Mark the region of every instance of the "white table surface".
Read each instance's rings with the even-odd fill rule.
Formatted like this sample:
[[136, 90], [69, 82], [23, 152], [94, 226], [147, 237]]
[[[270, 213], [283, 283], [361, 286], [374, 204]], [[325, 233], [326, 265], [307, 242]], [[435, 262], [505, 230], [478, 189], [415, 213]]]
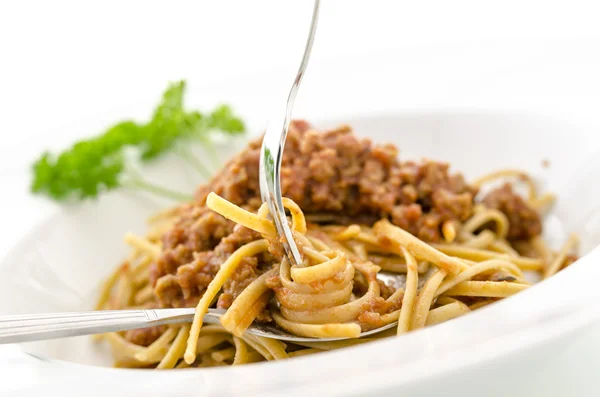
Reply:
[[[32, 227], [58, 208], [53, 203], [28, 195], [29, 164], [44, 148], [61, 148], [78, 138], [100, 131], [102, 127], [122, 117], [144, 117], [168, 81], [184, 77], [195, 87], [206, 87], [206, 92], [223, 94], [217, 98], [206, 98], [207, 102], [230, 99], [240, 93], [257, 92], [255, 101], [242, 101], [244, 114], [253, 113], [261, 120], [265, 102], [276, 85], [293, 72], [306, 31], [310, 8], [309, 1], [170, 1], [105, 1], [96, 3], [73, 1], [25, 1], [0, 3], [0, 183], [1, 200], [0, 257]], [[499, 2], [463, 1], [379, 1], [323, 0], [322, 12], [313, 58], [297, 108], [297, 114], [327, 118], [328, 103], [335, 102], [338, 109], [358, 96], [373, 94], [363, 108], [365, 112], [378, 110], [378, 103], [389, 103], [393, 97], [399, 107], [507, 107], [590, 117], [600, 104], [600, 29], [594, 2], [508, 1]], [[568, 350], [556, 353], [556, 362], [540, 363], [540, 373], [554, 385], [545, 395], [588, 395], [600, 366], [596, 357], [600, 351], [599, 326], [574, 342]], [[6, 347], [0, 347], [0, 395], [28, 395], [40, 373], [34, 362]], [[356, 81], [336, 81], [335, 67], [356, 69]], [[404, 67], [392, 71], [386, 65], [391, 58]]]

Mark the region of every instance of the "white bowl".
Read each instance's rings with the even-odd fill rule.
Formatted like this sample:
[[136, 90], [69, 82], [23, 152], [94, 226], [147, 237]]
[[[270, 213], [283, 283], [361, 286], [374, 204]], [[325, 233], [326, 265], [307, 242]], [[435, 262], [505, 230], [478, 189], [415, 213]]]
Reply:
[[[524, 373], [530, 363], [542, 359], [570, 335], [596, 320], [598, 312], [590, 303], [597, 302], [600, 250], [595, 248], [600, 241], [600, 189], [595, 179], [600, 173], [600, 158], [595, 156], [600, 142], [581, 126], [559, 122], [551, 119], [517, 114], [485, 112], [423, 112], [407, 114], [400, 113], [341, 120], [352, 125], [358, 135], [367, 136], [378, 142], [392, 142], [400, 147], [402, 159], [423, 157], [451, 162], [454, 171], [461, 171], [469, 178], [500, 168], [520, 168], [532, 173], [544, 189], [558, 193], [558, 203], [545, 222], [545, 237], [557, 246], [573, 231], [581, 236], [583, 257], [574, 265], [527, 291], [458, 319], [398, 338], [342, 350], [275, 363], [264, 363], [232, 368], [159, 372], [136, 370], [119, 370], [97, 367], [111, 363], [110, 355], [86, 337], [34, 343], [22, 346], [25, 351], [48, 361], [40, 374], [49, 390], [64, 388], [65, 381], [94, 386], [92, 394], [163, 396], [170, 395], [294, 396], [317, 395], [339, 396], [365, 393], [381, 395], [430, 395], [456, 387], [462, 396], [479, 395], [486, 382], [505, 382]], [[91, 309], [99, 283], [128, 252], [121, 236], [128, 231], [143, 233], [145, 218], [166, 204], [143, 195], [119, 191], [94, 201], [66, 208], [30, 233], [0, 265], [0, 314]], [[171, 187], [189, 190], [198, 182], [177, 159], [168, 157], [154, 164], [148, 171], [152, 179], [169, 181]], [[242, 143], [219, 146], [223, 157], [231, 155]], [[329, 127], [339, 123], [331, 120], [317, 123], [316, 127]], [[544, 160], [551, 162], [548, 168], [541, 166]]]

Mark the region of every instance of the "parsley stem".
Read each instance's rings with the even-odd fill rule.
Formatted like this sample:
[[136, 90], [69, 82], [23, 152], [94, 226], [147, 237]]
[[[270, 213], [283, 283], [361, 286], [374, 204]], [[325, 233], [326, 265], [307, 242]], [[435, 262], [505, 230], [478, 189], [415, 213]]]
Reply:
[[190, 195], [189, 195], [162, 187], [147, 181], [140, 178], [134, 178], [123, 182], [122, 186], [131, 188], [144, 190], [157, 195], [168, 198], [178, 201], [189, 201], [194, 198]]
[[212, 178], [212, 174], [210, 170], [203, 164], [197, 156], [195, 156], [188, 146], [179, 145], [176, 150], [178, 155], [185, 160], [201, 174], [206, 180], [210, 180]]
[[204, 144], [206, 148], [206, 152], [209, 154], [210, 160], [212, 164], [213, 169], [217, 170], [221, 168], [221, 158], [220, 160], [216, 153], [216, 148], [212, 140], [209, 136], [204, 136], [200, 138]]

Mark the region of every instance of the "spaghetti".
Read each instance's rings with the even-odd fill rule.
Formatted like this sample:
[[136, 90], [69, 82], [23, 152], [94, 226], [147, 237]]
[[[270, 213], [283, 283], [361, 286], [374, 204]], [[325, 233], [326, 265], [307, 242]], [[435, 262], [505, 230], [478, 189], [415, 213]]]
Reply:
[[[399, 163], [393, 146], [374, 147], [354, 137], [348, 127], [317, 134], [304, 123], [295, 122], [290, 129], [292, 159], [284, 157], [283, 186], [293, 234], [304, 259], [300, 265], [291, 265], [286, 259], [266, 207], [258, 201], [256, 141], [207, 186], [201, 188], [196, 201], [153, 217], [147, 237], [128, 234], [125, 241], [133, 248], [129, 258], [105, 281], [96, 309], [145, 308], [167, 306], [196, 306], [193, 324], [165, 326], [104, 335], [113, 352], [116, 366], [161, 369], [234, 365], [296, 357], [407, 333], [455, 318], [531, 287], [526, 273], [537, 273], [540, 279], [551, 276], [574, 261], [577, 236], [573, 236], [555, 253], [542, 240], [540, 216], [553, 198], [549, 195], [539, 195], [532, 179], [522, 171], [508, 170], [490, 174], [469, 185], [438, 163]], [[314, 342], [297, 345], [244, 333], [253, 322], [269, 322], [297, 336], [315, 338]], [[505, 184], [477, 201], [478, 192], [489, 184], [514, 178], [528, 189], [525, 199], [512, 191], [512, 184]], [[214, 306], [227, 309], [219, 325], [203, 325], [203, 316]], [[368, 338], [360, 338], [361, 332], [397, 321], [397, 329]], [[388, 285], [378, 278], [383, 273], [397, 274], [401, 285]], [[343, 337], [351, 339], [333, 342], [319, 342], [322, 337]], [[304, 175], [304, 184], [299, 183], [296, 175]]]

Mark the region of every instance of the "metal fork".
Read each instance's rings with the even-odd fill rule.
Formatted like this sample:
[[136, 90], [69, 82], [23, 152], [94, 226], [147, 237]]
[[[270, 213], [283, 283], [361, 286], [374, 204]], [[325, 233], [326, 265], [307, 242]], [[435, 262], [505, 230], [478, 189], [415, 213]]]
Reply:
[[311, 25], [303, 56], [297, 73], [287, 98], [285, 110], [278, 111], [269, 122], [264, 135], [261, 149], [259, 175], [261, 196], [263, 201], [267, 203], [271, 215], [288, 258], [293, 265], [302, 266], [303, 259], [293, 238], [286, 216], [283, 204], [280, 180], [280, 171], [283, 153], [294, 102], [301, 82], [307, 67], [315, 36], [318, 19], [320, 0], [315, 0]]
[[[170, 324], [192, 322], [195, 310], [194, 308], [176, 308], [172, 309], [116, 310], [40, 314], [30, 315], [0, 316], [0, 344], [17, 343], [112, 332]], [[315, 342], [313, 338], [298, 337], [287, 333], [275, 327], [266, 325], [253, 324], [246, 330], [249, 334], [293, 342]], [[203, 319], [206, 324], [220, 324], [219, 318], [226, 312], [220, 309], [210, 309]], [[374, 332], [363, 332], [363, 336], [382, 331], [379, 329]], [[335, 340], [339, 338], [331, 338], [327, 339], [319, 339], [319, 341], [330, 341]]]

